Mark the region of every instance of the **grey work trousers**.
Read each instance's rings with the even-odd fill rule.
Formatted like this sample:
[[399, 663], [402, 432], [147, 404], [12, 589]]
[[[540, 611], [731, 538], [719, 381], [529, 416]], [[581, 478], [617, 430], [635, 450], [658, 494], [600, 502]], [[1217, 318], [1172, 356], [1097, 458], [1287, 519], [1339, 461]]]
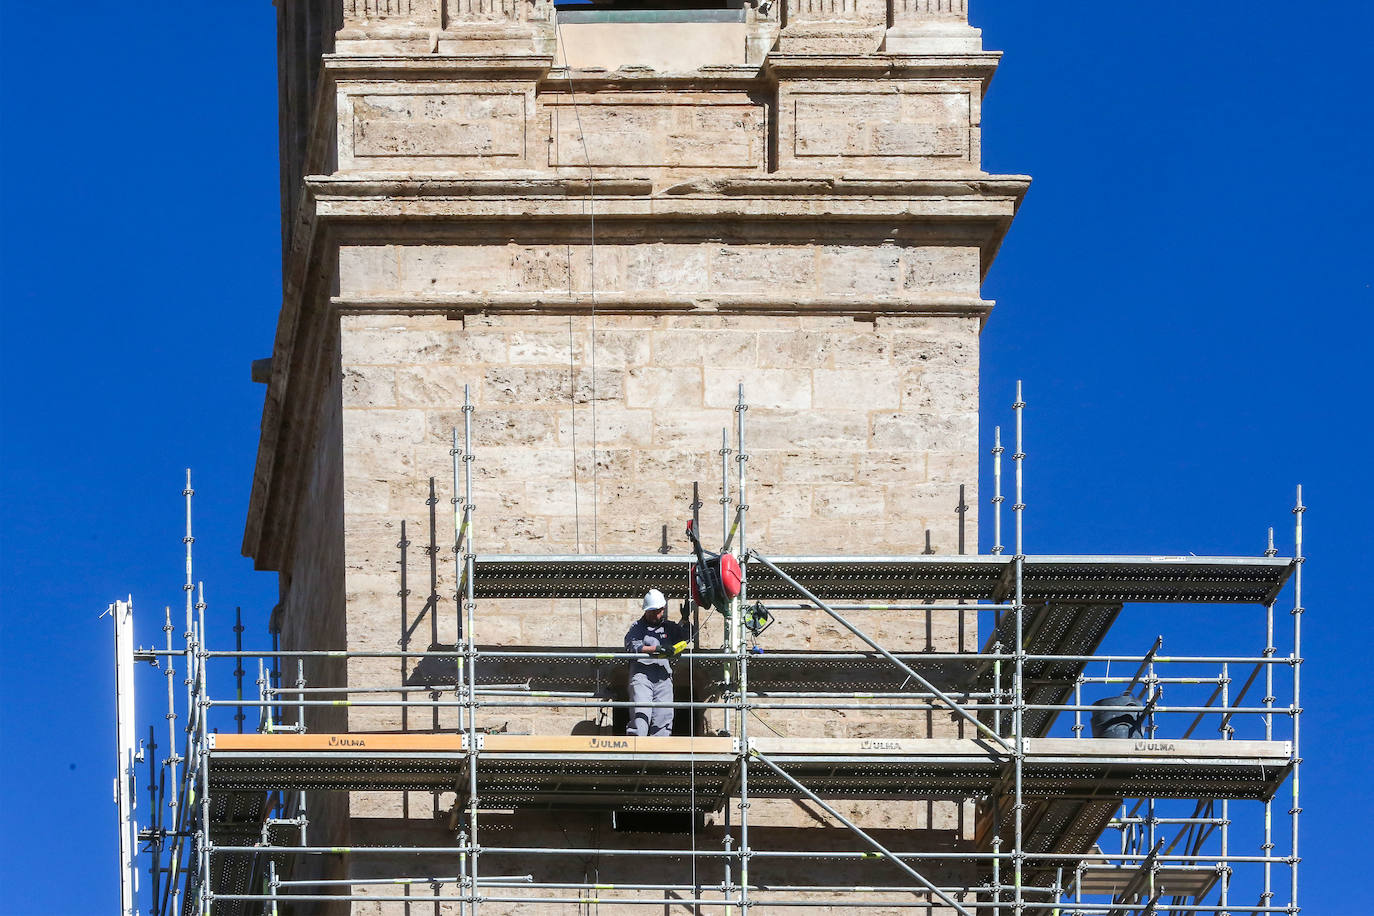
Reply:
[[[661, 666], [632, 664], [629, 684], [631, 701], [635, 703], [671, 703], [673, 699], [673, 684], [672, 673]], [[634, 736], [666, 737], [671, 735], [674, 711], [671, 706], [656, 707], [635, 707], [627, 727], [627, 735]]]

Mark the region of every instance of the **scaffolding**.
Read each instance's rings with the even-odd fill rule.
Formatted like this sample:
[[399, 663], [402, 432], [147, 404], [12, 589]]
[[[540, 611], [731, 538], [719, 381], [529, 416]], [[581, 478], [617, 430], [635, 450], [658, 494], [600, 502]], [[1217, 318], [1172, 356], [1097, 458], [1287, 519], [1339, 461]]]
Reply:
[[[186, 621], [179, 646], [168, 608], [162, 647], [134, 649], [132, 601], [115, 603], [123, 913], [275, 914], [322, 903], [364, 902], [405, 912], [476, 914], [534, 904], [725, 913], [837, 906], [968, 914], [1297, 913], [1298, 903], [1299, 750], [1302, 595], [1302, 493], [1298, 489], [1293, 557], [1279, 557], [1272, 541], [1255, 557], [1031, 556], [1024, 551], [1023, 401], [1017, 385], [1011, 555], [1002, 553], [1002, 433], [994, 445], [993, 553], [980, 555], [770, 557], [748, 542], [746, 403], [741, 385], [732, 444], [721, 436], [723, 550], [736, 554], [745, 572], [743, 592], [724, 609], [720, 646], [695, 645], [678, 663], [692, 685], [687, 699], [653, 705], [618, 699], [608, 687], [636, 655], [598, 647], [483, 644], [480, 602], [501, 599], [632, 599], [666, 582], [687, 582], [693, 558], [665, 553], [641, 556], [479, 554], [474, 539], [472, 401], [465, 395], [462, 430], [453, 431], [453, 555], [460, 640], [422, 650], [356, 651], [284, 648], [245, 650], [236, 613], [234, 650], [208, 647], [204, 591], [193, 584], [190, 474], [186, 486]], [[312, 846], [311, 792], [452, 793], [445, 845]], [[1127, 604], [1254, 606], [1263, 646], [1252, 654], [1163, 655], [1163, 636], [1139, 654], [1103, 654], [1099, 648]], [[691, 835], [624, 847], [604, 843], [509, 845], [484, 842], [494, 811], [602, 811], [688, 819]], [[614, 734], [502, 734], [492, 713], [512, 709], [619, 710], [671, 705], [691, 721], [686, 737], [638, 738]], [[762, 711], [843, 711], [949, 719], [952, 735], [828, 737], [750, 733]], [[992, 622], [980, 651], [893, 651], [855, 622], [867, 612], [976, 615]], [[850, 803], [915, 799], [976, 807], [975, 821], [953, 845], [913, 848], [900, 830], [866, 828]], [[862, 648], [757, 651], [747, 624], [749, 609], [823, 616]], [[850, 848], [789, 848], [751, 819], [751, 801], [802, 800], [853, 840]], [[688, 862], [691, 880], [619, 884], [562, 880], [540, 864], [628, 856]], [[134, 668], [149, 665], [165, 678], [168, 755], [159, 760], [156, 727], [135, 747]], [[307, 683], [308, 660], [390, 659], [401, 663], [401, 683], [328, 686]], [[775, 883], [757, 878], [759, 863], [835, 862], [863, 870], [863, 883]], [[321, 709], [399, 709], [400, 732], [322, 732], [307, 728]], [[1128, 737], [1096, 737], [1086, 721], [1104, 709], [1094, 694], [1138, 697]], [[394, 864], [386, 874], [294, 877], [302, 860], [361, 857]], [[1291, 595], [1292, 636], [1279, 640], [1275, 611], [1284, 591]], [[438, 554], [433, 481], [429, 492], [431, 581]], [[402, 523], [400, 600], [405, 628], [407, 534]], [[209, 676], [232, 665], [233, 696]], [[256, 696], [245, 695], [245, 668], [257, 665]], [[525, 874], [492, 873], [493, 863], [519, 862]], [[140, 792], [147, 792], [147, 824], [136, 823]], [[704, 729], [708, 713], [726, 727]]]

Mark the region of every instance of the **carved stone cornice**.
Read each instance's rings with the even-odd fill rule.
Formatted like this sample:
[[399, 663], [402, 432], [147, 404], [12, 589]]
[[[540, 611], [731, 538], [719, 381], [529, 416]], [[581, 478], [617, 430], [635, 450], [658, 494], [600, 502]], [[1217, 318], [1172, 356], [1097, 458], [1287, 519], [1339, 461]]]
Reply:
[[484, 54], [380, 56], [328, 55], [322, 60], [326, 79], [399, 80], [451, 79], [462, 80], [500, 78], [541, 79], [553, 68], [554, 59], [551, 55], [529, 53], [525, 54]]
[[981, 80], [985, 90], [994, 75], [1001, 58], [1001, 52], [985, 51], [974, 54], [791, 54], [775, 51], [768, 56], [763, 66], [764, 73], [773, 79], [900, 78], [908, 79], [931, 78], [972, 78]]

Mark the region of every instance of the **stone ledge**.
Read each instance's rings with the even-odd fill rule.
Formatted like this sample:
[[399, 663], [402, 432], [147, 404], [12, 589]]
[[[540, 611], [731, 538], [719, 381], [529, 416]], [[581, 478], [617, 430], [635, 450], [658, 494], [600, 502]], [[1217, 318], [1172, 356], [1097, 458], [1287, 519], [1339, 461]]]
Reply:
[[555, 198], [575, 197], [580, 200], [610, 196], [643, 196], [653, 193], [653, 181], [648, 178], [626, 177], [594, 178], [561, 176], [556, 173], [523, 171], [501, 174], [495, 170], [487, 170], [488, 177], [450, 176], [438, 175], [421, 178], [399, 173], [357, 172], [342, 176], [315, 175], [306, 177], [305, 181], [316, 198], [333, 197], [466, 197]]
[[[613, 71], [599, 68], [567, 68], [556, 65], [555, 56], [533, 52], [473, 54], [418, 53], [331, 55], [323, 56], [325, 74], [336, 79], [422, 78], [428, 76], [468, 78], [481, 73], [504, 72], [533, 74], [551, 84], [573, 81], [579, 88], [595, 88], [598, 84], [759, 82], [781, 78], [824, 77], [978, 78], [987, 85], [1001, 60], [1001, 51], [983, 51], [975, 53], [921, 54], [872, 53], [866, 54], [792, 54], [773, 51], [760, 66], [710, 66], [683, 73], [664, 72], [648, 67], [624, 67]], [[413, 41], [428, 41], [434, 38], [415, 35]]]
[[700, 178], [671, 185], [656, 192], [653, 179], [646, 177], [589, 178], [523, 170], [503, 173], [492, 170], [484, 177], [437, 174], [420, 178], [407, 173], [357, 172], [344, 175], [312, 175], [305, 179], [315, 198], [465, 198], [472, 197], [549, 198], [632, 197], [729, 199], [743, 196], [776, 199], [807, 197], [818, 199], [848, 199], [856, 196], [897, 199], [990, 198], [1023, 197], [1030, 185], [1029, 175], [988, 175], [941, 178], [906, 176], [893, 177], [792, 175], [778, 174], [762, 177]]
[[419, 54], [397, 55], [326, 55], [322, 58], [324, 73], [329, 79], [408, 79], [430, 77], [469, 79], [476, 75], [495, 73], [520, 74], [527, 78], [540, 79], [553, 68], [554, 58], [550, 55], [525, 53], [521, 54], [475, 54], [457, 55]]
[[763, 71], [771, 77], [793, 79], [801, 77], [822, 78], [828, 76], [861, 77], [897, 76], [906, 78], [966, 76], [980, 79], [986, 89], [1003, 55], [995, 50], [975, 53], [955, 54], [802, 54], [770, 53], [764, 63]]
[[899, 298], [856, 295], [851, 297], [777, 297], [742, 295], [720, 295], [680, 296], [607, 292], [602, 294], [503, 294], [481, 293], [429, 296], [331, 297], [330, 306], [344, 315], [376, 312], [412, 315], [489, 313], [628, 314], [696, 313], [703, 315], [733, 314], [883, 316], [987, 316], [996, 303], [973, 296], [916, 296]]
[[[732, 222], [918, 220], [1009, 223], [1020, 203], [1022, 194], [1010, 194], [996, 197], [954, 195], [947, 197], [905, 197], [839, 196], [792, 199], [777, 197], [739, 195], [728, 197], [608, 197], [595, 199], [595, 216], [599, 219], [660, 221], [671, 220], [727, 220]], [[522, 220], [526, 219], [587, 220], [589, 213], [587, 197], [504, 197], [474, 198], [459, 196], [356, 196], [320, 194], [315, 197], [315, 213], [321, 220], [452, 219]]]

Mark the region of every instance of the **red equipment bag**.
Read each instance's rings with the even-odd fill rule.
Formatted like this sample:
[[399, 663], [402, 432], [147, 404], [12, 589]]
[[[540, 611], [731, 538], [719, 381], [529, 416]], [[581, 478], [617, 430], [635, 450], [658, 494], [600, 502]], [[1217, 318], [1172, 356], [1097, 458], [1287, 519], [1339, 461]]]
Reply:
[[729, 601], [741, 594], [743, 574], [737, 559], [732, 554], [713, 554], [703, 551], [693, 523], [689, 521], [687, 525], [687, 535], [692, 543], [698, 561], [690, 569], [692, 598], [698, 607], [724, 612]]
[[732, 599], [741, 595], [743, 575], [741, 568], [736, 558], [731, 554], [726, 553], [719, 556], [716, 560], [718, 574], [725, 599]]

